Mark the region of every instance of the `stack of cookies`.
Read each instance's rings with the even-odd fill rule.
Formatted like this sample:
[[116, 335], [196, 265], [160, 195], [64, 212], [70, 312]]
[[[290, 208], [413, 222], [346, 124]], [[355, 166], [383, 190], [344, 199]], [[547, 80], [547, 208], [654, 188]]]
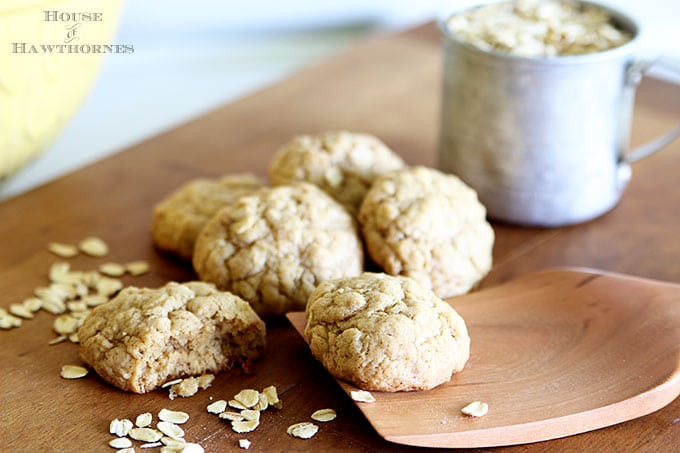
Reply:
[[[462, 369], [469, 355], [469, 339], [463, 319], [441, 299], [467, 293], [490, 269], [494, 235], [475, 192], [454, 176], [424, 167], [410, 167], [375, 136], [346, 132], [330, 132], [314, 136], [298, 135], [279, 149], [269, 167], [270, 186], [250, 173], [189, 181], [155, 206], [151, 231], [156, 247], [190, 261], [202, 283], [174, 284], [158, 290], [129, 289], [84, 326], [80, 356], [110, 382], [125, 389], [144, 393], [177, 374], [226, 369], [236, 362], [258, 358], [264, 346], [264, 326], [259, 317], [277, 317], [289, 311], [307, 310], [306, 338], [313, 353], [333, 375], [368, 390], [394, 391], [427, 389], [448, 381], [453, 373]], [[190, 336], [180, 349], [164, 349], [164, 342], [179, 335], [158, 321], [184, 318]], [[148, 339], [153, 337], [159, 354], [177, 359], [160, 369], [150, 367], [157, 359], [138, 356], [127, 340], [149, 350]], [[214, 335], [226, 337], [234, 350], [228, 355], [200, 344], [216, 344]], [[202, 320], [199, 300], [210, 305], [223, 321]], [[365, 273], [364, 252], [386, 273]], [[121, 374], [112, 372], [116, 365], [107, 362], [116, 354], [128, 361]], [[136, 333], [130, 338], [114, 339], [111, 333], [119, 330]], [[145, 325], [111, 326], [112, 322], [126, 323], [128, 318]], [[147, 326], [139, 313], [152, 313]]]
[[473, 190], [456, 177], [425, 167], [410, 167], [394, 152], [374, 136], [347, 132], [330, 132], [314, 136], [304, 135], [295, 137], [279, 149], [269, 167], [270, 187], [252, 175], [233, 175], [214, 180], [190, 181], [157, 205], [153, 215], [152, 236], [158, 248], [192, 260], [195, 271], [201, 280], [209, 281], [246, 299], [261, 316], [281, 315], [288, 311], [304, 309], [311, 291], [322, 282], [336, 278], [360, 276], [364, 269], [364, 250], [385, 273], [410, 277], [442, 298], [465, 294], [490, 270], [494, 234], [485, 218], [486, 212]]

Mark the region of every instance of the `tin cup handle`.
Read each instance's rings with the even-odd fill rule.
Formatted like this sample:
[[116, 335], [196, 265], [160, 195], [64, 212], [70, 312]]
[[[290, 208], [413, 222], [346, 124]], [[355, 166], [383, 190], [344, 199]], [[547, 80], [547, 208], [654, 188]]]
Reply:
[[[680, 136], [680, 124], [672, 130], [658, 138], [642, 145], [626, 153], [623, 157], [624, 163], [631, 163], [646, 157], [668, 145]], [[661, 66], [669, 70], [680, 74], [680, 67], [667, 60], [658, 58], [651, 60], [641, 60], [633, 62], [628, 68], [627, 79], [627, 83], [632, 86], [636, 86], [646, 74], [652, 66]]]

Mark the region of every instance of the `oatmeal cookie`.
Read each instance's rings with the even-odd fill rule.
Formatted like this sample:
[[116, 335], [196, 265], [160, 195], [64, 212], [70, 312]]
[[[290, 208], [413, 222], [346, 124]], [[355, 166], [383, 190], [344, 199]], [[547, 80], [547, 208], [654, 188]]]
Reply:
[[196, 238], [201, 229], [219, 209], [238, 200], [241, 196], [250, 194], [263, 186], [263, 182], [255, 176], [250, 174], [228, 175], [218, 179], [199, 179], [188, 182], [169, 195], [154, 207], [151, 231], [153, 242], [161, 249], [175, 254], [186, 259], [191, 259]]
[[294, 184], [262, 189], [254, 195], [243, 197], [235, 204], [221, 210], [206, 226], [197, 239], [193, 262], [194, 267], [201, 280], [215, 283], [219, 288], [231, 291], [249, 301], [257, 313], [263, 316], [280, 315], [288, 311], [304, 309], [308, 296], [318, 283], [334, 278], [359, 275], [363, 267], [363, 251], [353, 218], [334, 200], [314, 185], [307, 183]]
[[306, 311], [307, 321], [304, 335], [312, 353], [335, 377], [349, 382], [364, 390], [393, 392], [430, 389], [450, 380], [453, 373], [462, 370], [469, 356], [470, 342], [465, 323], [452, 307], [410, 278], [365, 272], [361, 277], [337, 279], [320, 284], [310, 296]]
[[424, 167], [414, 167], [379, 177], [369, 191], [361, 207], [358, 217], [369, 256], [389, 274], [410, 276], [442, 298], [460, 295], [470, 290], [491, 268], [494, 233], [486, 218], [486, 209], [478, 200], [476, 192], [455, 176], [444, 174], [436, 170]]
[[287, 143], [278, 151], [269, 167], [269, 176], [273, 184], [284, 184], [291, 181], [306, 181], [315, 184], [342, 204], [351, 214], [355, 215], [366, 192], [375, 178], [382, 174], [405, 167], [403, 160], [376, 137], [371, 135], [346, 132], [328, 132], [316, 136], [306, 135], [297, 136]]
[[171, 282], [158, 289], [130, 287], [124, 289], [111, 301], [95, 308], [78, 331], [80, 341], [79, 352], [81, 359], [95, 370], [104, 380], [121, 389], [138, 393], [146, 393], [175, 378], [225, 371], [238, 364], [248, 368], [251, 362], [263, 354], [265, 343], [265, 325], [248, 303], [233, 294], [218, 291], [212, 284], [197, 282], [179, 283]]

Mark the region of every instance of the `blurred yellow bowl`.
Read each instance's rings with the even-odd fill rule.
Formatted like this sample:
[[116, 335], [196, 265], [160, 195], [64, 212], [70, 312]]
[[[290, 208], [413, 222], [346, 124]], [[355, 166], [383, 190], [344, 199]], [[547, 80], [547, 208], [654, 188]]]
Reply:
[[[43, 150], [59, 133], [81, 104], [90, 90], [103, 57], [108, 51], [94, 46], [112, 45], [122, 6], [123, 0], [3, 0], [0, 4], [0, 117], [0, 180], [10, 175]], [[90, 21], [71, 13], [89, 13], [91, 19], [95, 17], [93, 13], [101, 13], [101, 21]], [[56, 15], [45, 11], [56, 11], [59, 19], [80, 19], [76, 20], [51, 20]]]

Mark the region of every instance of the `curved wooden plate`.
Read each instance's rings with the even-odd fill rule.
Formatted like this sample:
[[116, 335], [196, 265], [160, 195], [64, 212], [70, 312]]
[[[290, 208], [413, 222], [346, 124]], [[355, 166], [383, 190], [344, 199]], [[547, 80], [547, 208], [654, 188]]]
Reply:
[[[499, 286], [456, 298], [448, 301], [465, 318], [471, 337], [471, 357], [464, 370], [448, 383], [429, 391], [406, 393], [374, 393], [376, 403], [357, 403], [360, 409], [379, 434], [387, 440], [402, 444], [433, 447], [486, 447], [527, 443], [567, 436], [608, 426], [648, 414], [672, 402], [680, 393], [680, 285], [590, 270], [552, 270], [529, 275]], [[476, 400], [488, 402], [489, 414], [479, 418], [463, 417], [459, 409]], [[304, 312], [288, 313], [289, 320], [301, 334], [304, 329]], [[356, 388], [340, 380], [340, 385], [348, 392]]]

